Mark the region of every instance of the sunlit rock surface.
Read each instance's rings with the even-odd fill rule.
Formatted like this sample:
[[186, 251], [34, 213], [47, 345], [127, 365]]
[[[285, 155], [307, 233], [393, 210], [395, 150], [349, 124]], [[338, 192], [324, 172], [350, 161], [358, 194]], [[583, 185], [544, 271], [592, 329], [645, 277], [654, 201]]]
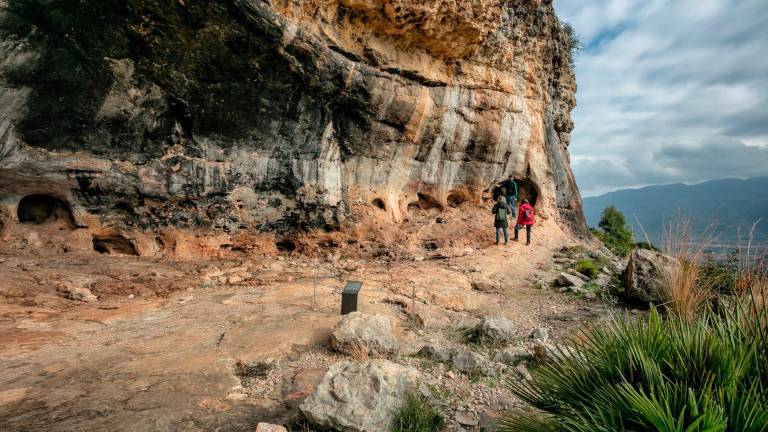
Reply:
[[[63, 201], [69, 208], [72, 226], [111, 233], [189, 229], [235, 232], [280, 232], [320, 228], [340, 230], [356, 222], [350, 206], [363, 201], [384, 209], [395, 224], [406, 216], [409, 204], [441, 206], [467, 201], [479, 204], [497, 182], [511, 174], [529, 182], [521, 185], [537, 193], [537, 212], [557, 219], [577, 232], [584, 229], [580, 198], [569, 165], [568, 151], [576, 89], [568, 39], [548, 0], [445, 0], [271, 0], [192, 1], [122, 0], [0, 0], [0, 230], [9, 230], [18, 220], [17, 206], [23, 197], [38, 193]], [[164, 246], [138, 244], [135, 249], [144, 255]]]

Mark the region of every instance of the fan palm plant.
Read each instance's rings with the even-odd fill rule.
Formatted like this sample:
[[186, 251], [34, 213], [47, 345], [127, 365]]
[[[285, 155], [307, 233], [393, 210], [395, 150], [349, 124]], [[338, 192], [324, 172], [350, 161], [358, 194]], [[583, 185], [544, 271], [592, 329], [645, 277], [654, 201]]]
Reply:
[[572, 341], [575, 350], [564, 349], [532, 372], [532, 380], [506, 382], [513, 393], [532, 406], [532, 410], [511, 412], [499, 422], [501, 431], [527, 432], [564, 431], [576, 432], [625, 431], [703, 432], [768, 432], [768, 316], [764, 289], [715, 311], [708, 309], [691, 320], [676, 314], [662, 315], [653, 308], [646, 318], [616, 317], [582, 334]]

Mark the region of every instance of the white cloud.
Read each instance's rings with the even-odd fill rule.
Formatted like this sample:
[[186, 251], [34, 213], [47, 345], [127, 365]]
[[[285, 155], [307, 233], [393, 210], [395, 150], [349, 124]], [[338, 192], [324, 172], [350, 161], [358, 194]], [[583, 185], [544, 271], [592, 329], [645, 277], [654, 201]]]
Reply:
[[692, 182], [716, 178], [768, 175], [768, 168], [762, 169], [754, 161], [765, 161], [768, 142], [768, 16], [765, 0], [555, 0], [556, 11], [562, 20], [570, 22], [581, 36], [586, 47], [577, 60], [578, 106], [574, 112], [576, 127], [570, 149], [577, 180], [585, 196], [619, 188], [674, 181]]

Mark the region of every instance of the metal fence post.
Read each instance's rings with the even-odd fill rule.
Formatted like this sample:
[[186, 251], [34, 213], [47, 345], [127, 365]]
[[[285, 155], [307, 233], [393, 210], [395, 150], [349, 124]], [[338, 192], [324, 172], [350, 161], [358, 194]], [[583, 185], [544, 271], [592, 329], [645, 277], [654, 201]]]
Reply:
[[313, 286], [312, 308], [312, 310], [316, 310], [316, 294], [318, 282], [319, 262], [316, 262], [315, 265], [314, 281]]

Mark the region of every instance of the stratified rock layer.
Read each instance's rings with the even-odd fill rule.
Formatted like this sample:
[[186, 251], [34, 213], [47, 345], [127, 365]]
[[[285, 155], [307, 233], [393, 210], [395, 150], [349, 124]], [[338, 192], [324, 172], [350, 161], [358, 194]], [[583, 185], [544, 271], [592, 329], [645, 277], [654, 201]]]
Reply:
[[[273, 0], [186, 1], [128, 0], [0, 0], [0, 218], [0, 230], [10, 230], [18, 218], [17, 206], [23, 197], [36, 193], [59, 199], [69, 205], [73, 226], [107, 230], [109, 235], [177, 228], [215, 230], [231, 233], [240, 230], [282, 232], [316, 228], [335, 229], [355, 222], [350, 205], [363, 201], [385, 209], [394, 222], [401, 221], [410, 206], [431, 207], [479, 201], [497, 182], [511, 174], [521, 178], [525, 195], [537, 196], [537, 212], [559, 218], [578, 231], [584, 228], [579, 195], [569, 166], [570, 112], [575, 105], [575, 84], [570, 57], [571, 43], [548, 0], [373, 0]], [[140, 255], [163, 247], [133, 245]]]

